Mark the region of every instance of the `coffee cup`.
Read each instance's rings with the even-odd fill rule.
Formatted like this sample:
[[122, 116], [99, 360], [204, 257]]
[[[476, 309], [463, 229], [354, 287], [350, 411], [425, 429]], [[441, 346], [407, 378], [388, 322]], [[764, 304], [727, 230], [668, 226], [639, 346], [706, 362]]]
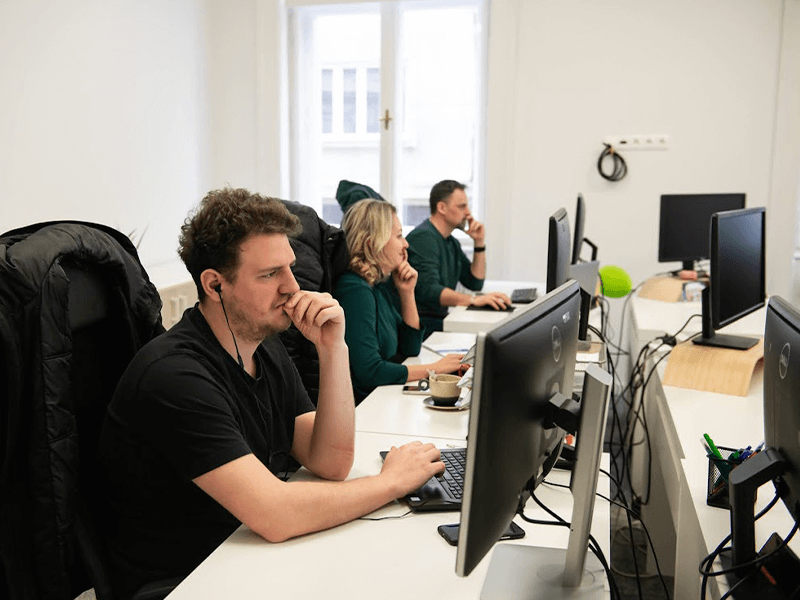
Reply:
[[451, 406], [455, 404], [459, 398], [460, 394], [460, 389], [457, 385], [461, 378], [459, 376], [448, 374], [434, 374], [429, 377], [430, 390], [433, 403], [438, 406]]

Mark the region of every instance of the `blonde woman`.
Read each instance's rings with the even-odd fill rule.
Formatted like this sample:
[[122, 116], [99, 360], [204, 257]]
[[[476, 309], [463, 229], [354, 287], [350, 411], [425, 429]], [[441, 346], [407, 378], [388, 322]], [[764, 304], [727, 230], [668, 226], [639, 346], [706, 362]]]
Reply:
[[[449, 355], [432, 364], [406, 366], [400, 363], [404, 358], [419, 355], [423, 336], [414, 295], [418, 272], [408, 264], [407, 244], [394, 206], [384, 201], [368, 199], [356, 203], [346, 213], [342, 224], [350, 256], [349, 270], [340, 276], [336, 283], [333, 294], [345, 311], [346, 323], [345, 339], [350, 350], [350, 361], [353, 385], [357, 404], [378, 385], [398, 384], [425, 378], [430, 370], [440, 373], [455, 372], [459, 367], [462, 355]], [[395, 286], [388, 285], [390, 278]]]

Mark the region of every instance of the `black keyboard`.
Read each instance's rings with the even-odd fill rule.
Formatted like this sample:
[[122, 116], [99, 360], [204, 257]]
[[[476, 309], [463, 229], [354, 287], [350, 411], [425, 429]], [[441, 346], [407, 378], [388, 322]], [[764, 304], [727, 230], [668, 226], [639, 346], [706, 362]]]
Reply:
[[538, 295], [538, 292], [536, 288], [524, 288], [513, 290], [511, 296], [510, 296], [512, 303], [525, 304], [530, 303], [537, 299]]
[[452, 497], [461, 500], [463, 493], [463, 483], [466, 461], [466, 448], [441, 450], [441, 458], [445, 465], [445, 470], [443, 474], [436, 477], [440, 484], [449, 492]]
[[[442, 460], [445, 464], [445, 472], [441, 475], [432, 477], [421, 487], [405, 496], [406, 500], [413, 511], [455, 511], [460, 510], [463, 491], [464, 474], [466, 461], [466, 448], [448, 449], [440, 449]], [[389, 451], [381, 451], [381, 456], [384, 460]]]

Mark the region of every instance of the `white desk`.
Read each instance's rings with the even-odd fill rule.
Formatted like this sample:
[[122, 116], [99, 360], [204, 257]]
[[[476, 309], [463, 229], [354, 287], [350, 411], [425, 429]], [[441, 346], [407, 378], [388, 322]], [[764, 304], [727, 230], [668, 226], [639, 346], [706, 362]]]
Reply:
[[[485, 331], [514, 314], [514, 311], [469, 310], [464, 306], [450, 307], [449, 314], [445, 317], [443, 326], [444, 332], [460, 332], [477, 333]], [[485, 280], [484, 290], [502, 292], [510, 296], [514, 289], [537, 288], [540, 297], [545, 294], [545, 284], [526, 281]], [[525, 304], [517, 305], [517, 310]]]
[[519, 307], [525, 305], [513, 305], [517, 307], [514, 311], [474, 310], [467, 310], [467, 307], [463, 306], [452, 307], [448, 315], [444, 318], [443, 327], [445, 332], [460, 332], [477, 333], [487, 330], [512, 316]]
[[[169, 595], [169, 600], [195, 600], [228, 598], [262, 600], [266, 598], [300, 598], [405, 599], [419, 594], [439, 600], [478, 598], [489, 563], [488, 554], [469, 577], [462, 578], [455, 575], [456, 548], [448, 545], [437, 533], [437, 525], [459, 521], [458, 512], [410, 514], [400, 519], [380, 521], [357, 520], [326, 531], [311, 534], [278, 544], [269, 544], [243, 525]], [[381, 466], [379, 452], [398, 442], [397, 436], [388, 434], [360, 433], [357, 438], [356, 461], [350, 477], [360, 477], [378, 473]], [[566, 548], [568, 529], [560, 527], [530, 525], [517, 517], [515, 521], [526, 531], [526, 537], [513, 543]], [[570, 519], [572, 498], [568, 490], [544, 485], [536, 493], [543, 502], [566, 518]], [[608, 503], [597, 499], [592, 531], [608, 556], [610, 525]], [[400, 516], [408, 510], [402, 503], [394, 502], [375, 512], [370, 517]], [[532, 501], [525, 513], [534, 518], [549, 519]], [[568, 483], [568, 473], [554, 471], [549, 480]], [[598, 492], [608, 494], [608, 479], [601, 475]], [[301, 470], [295, 478], [308, 480], [314, 477]], [[445, 445], [449, 440], [430, 438], [436, 445]]]
[[[469, 577], [461, 578], [455, 575], [456, 548], [449, 546], [438, 534], [437, 525], [459, 521], [459, 512], [410, 514], [397, 520], [372, 521], [360, 520], [278, 544], [270, 544], [243, 525], [170, 594], [169, 600], [199, 600], [223, 598], [251, 599], [276, 598], [313, 598], [398, 599], [420, 594], [440, 600], [478, 598], [491, 557], [487, 555]], [[430, 441], [443, 448], [464, 446], [470, 411], [436, 411], [422, 406], [422, 396], [402, 395], [399, 386], [386, 386], [371, 394], [356, 410], [356, 456], [350, 479], [377, 474], [381, 468], [380, 451], [412, 439]], [[527, 532], [526, 538], [509, 543], [566, 548], [569, 530], [561, 527], [531, 525], [516, 517], [515, 521]], [[596, 498], [592, 532], [610, 561], [610, 527], [608, 502]], [[572, 497], [568, 490], [541, 485], [536, 494], [545, 504], [567, 519], [571, 519]], [[408, 511], [405, 505], [396, 500], [368, 517], [398, 516]], [[525, 513], [533, 518], [550, 519], [533, 502], [529, 502]], [[547, 478], [552, 482], [568, 484], [569, 473], [554, 471]], [[609, 480], [601, 474], [598, 485], [598, 492], [608, 495]], [[292, 478], [299, 480], [315, 479], [313, 475], [302, 469]], [[603, 456], [602, 466], [608, 469], [608, 456]]]
[[423, 399], [427, 396], [412, 394], [401, 394], [402, 385], [379, 387], [362, 402], [356, 411], [356, 432], [385, 433], [395, 435], [399, 439], [408, 438], [408, 441], [422, 437], [438, 437], [465, 440], [468, 433], [469, 409], [456, 411], [432, 409], [423, 405]]
[[[469, 420], [469, 410], [445, 410], [429, 408], [422, 404], [427, 395], [402, 393], [402, 384], [377, 387], [359, 406], [356, 412], [356, 432], [387, 433], [410, 439], [416, 439], [420, 437], [439, 437], [466, 440]], [[442, 332], [435, 332], [426, 340], [425, 344], [437, 347], [451, 346], [460, 350], [465, 345], [472, 346], [476, 337]], [[405, 364], [427, 364], [440, 360], [442, 356], [423, 347], [419, 356], [406, 359]]]
[[[675, 598], [698, 598], [701, 580], [698, 570], [699, 563], [730, 531], [730, 516], [727, 510], [706, 505], [708, 462], [699, 439], [707, 432], [718, 445], [733, 447], [756, 445], [763, 439], [763, 418], [762, 369], [759, 363], [754, 374], [749, 393], [745, 398], [662, 385], [657, 373], [648, 385], [644, 403], [652, 447], [652, 468], [650, 502], [641, 512], [653, 535], [662, 569], [675, 575]], [[692, 314], [700, 313], [700, 303], [669, 303], [633, 298], [629, 305], [630, 330], [627, 337], [629, 350], [637, 352], [641, 345], [664, 333], [674, 334]], [[756, 524], [756, 549], [760, 548], [774, 530], [784, 537], [794, 523], [781, 503]], [[726, 328], [723, 332], [756, 337], [763, 335], [765, 315], [763, 308]], [[640, 445], [634, 455], [633, 471], [635, 491], [642, 493], [647, 489], [646, 467], [648, 458], [645, 445]], [[774, 496], [774, 489], [770, 484], [760, 487], [756, 508], [756, 513]], [[709, 578], [710, 597], [719, 597], [718, 583], [725, 586], [724, 578], [718, 582]], [[696, 317], [684, 331], [691, 333], [699, 331], [702, 322]], [[642, 440], [643, 433], [639, 428], [634, 437]], [[796, 552], [800, 543], [791, 543]]]

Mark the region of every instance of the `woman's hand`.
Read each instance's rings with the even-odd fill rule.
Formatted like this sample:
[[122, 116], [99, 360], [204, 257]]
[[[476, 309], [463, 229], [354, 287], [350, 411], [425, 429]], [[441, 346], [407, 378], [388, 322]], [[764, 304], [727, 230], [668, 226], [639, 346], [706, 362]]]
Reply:
[[461, 365], [461, 362], [464, 356], [463, 354], [448, 354], [438, 361], [432, 364], [432, 368], [437, 374], [442, 373], [454, 373], [458, 371]]
[[392, 276], [395, 286], [400, 294], [413, 292], [418, 278], [418, 273], [409, 263], [407, 250], [404, 250], [404, 259], [392, 273]]

